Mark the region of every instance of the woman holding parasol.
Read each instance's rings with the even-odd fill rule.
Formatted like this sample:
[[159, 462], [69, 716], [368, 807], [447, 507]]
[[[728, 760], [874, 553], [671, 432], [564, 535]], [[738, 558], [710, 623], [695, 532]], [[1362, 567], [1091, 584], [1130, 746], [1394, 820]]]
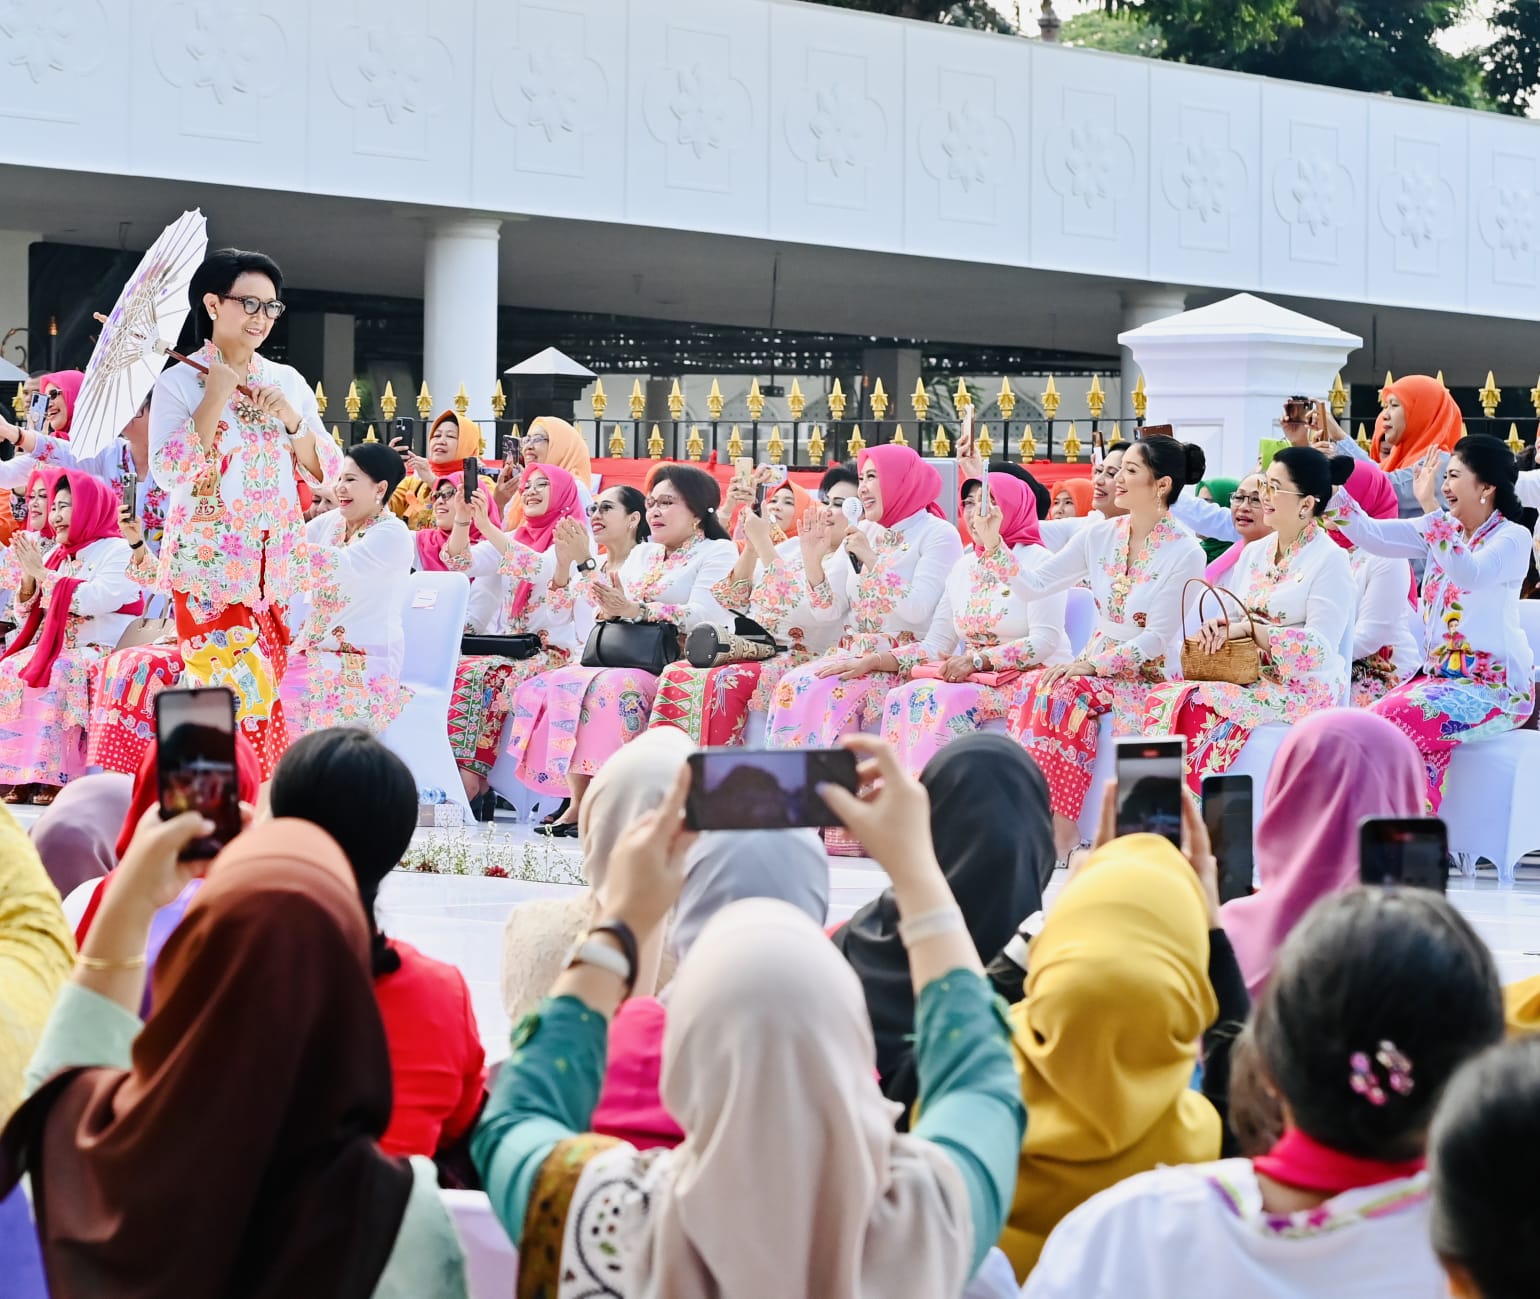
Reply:
[[296, 369], [268, 361], [258, 352], [283, 310], [281, 269], [266, 254], [227, 249], [208, 255], [193, 276], [188, 292], [200, 347], [187, 364], [172, 365], [157, 380], [151, 408], [151, 460], [155, 478], [171, 493], [159, 562], [158, 587], [171, 591], [186, 675], [200, 685], [227, 685], [236, 695], [238, 724], [260, 755], [264, 777], [270, 775], [288, 741], [278, 691], [286, 661], [285, 600], [304, 577], [294, 551], [302, 536], [301, 486], [307, 493], [336, 475], [342, 458], [321, 424], [314, 394]]

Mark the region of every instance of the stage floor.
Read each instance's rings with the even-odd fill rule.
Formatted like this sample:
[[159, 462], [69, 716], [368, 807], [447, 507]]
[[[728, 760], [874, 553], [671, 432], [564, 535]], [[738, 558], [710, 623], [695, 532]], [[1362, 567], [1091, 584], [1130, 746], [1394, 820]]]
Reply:
[[[510, 909], [522, 900], [571, 894], [574, 886], [470, 875], [446, 875], [396, 871], [384, 882], [379, 899], [379, 920], [385, 932], [412, 943], [426, 954], [458, 966], [466, 976], [489, 1061], [507, 1057], [509, 1024], [502, 1007], [499, 985], [503, 924]], [[1494, 951], [1504, 983], [1540, 973], [1540, 866], [1521, 867], [1513, 889], [1500, 889], [1490, 868], [1473, 880], [1451, 875], [1448, 897], [1470, 920]], [[886, 879], [877, 864], [865, 859], [831, 858], [830, 923], [844, 919], [883, 888]], [[516, 849], [527, 843], [546, 853], [549, 841], [505, 812], [500, 815], [493, 832], [498, 842]], [[554, 844], [576, 865], [578, 856], [575, 839]], [[11, 810], [29, 827], [40, 811], [22, 806]], [[1049, 902], [1063, 886], [1062, 872], [1049, 884]], [[453, 835], [456, 831], [427, 831], [419, 833]]]

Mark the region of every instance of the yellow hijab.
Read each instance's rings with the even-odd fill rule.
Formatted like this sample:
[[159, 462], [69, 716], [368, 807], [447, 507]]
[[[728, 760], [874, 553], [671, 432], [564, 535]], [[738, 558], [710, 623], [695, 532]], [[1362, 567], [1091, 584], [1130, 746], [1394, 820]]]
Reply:
[[1220, 1154], [1221, 1122], [1211, 1103], [1190, 1088], [1202, 1035], [1219, 1013], [1207, 972], [1209, 949], [1206, 909], [1192, 868], [1165, 838], [1139, 833], [1116, 840], [1094, 854], [1056, 900], [1029, 951], [1026, 997], [1009, 1011], [1014, 1051], [1028, 1117], [1014, 1201], [1000, 1244], [1024, 1282], [1053, 1227], [1082, 1202], [1127, 1177], [1159, 1166], [1212, 1160]]
[[[479, 425], [451, 409], [441, 413], [430, 428], [428, 439], [431, 443], [433, 431], [446, 421], [453, 421], [457, 426], [457, 441], [452, 461], [446, 463], [441, 473], [446, 475], [462, 470], [465, 457], [480, 457], [483, 436]], [[423, 484], [415, 475], [408, 475], [397, 488], [390, 501], [390, 509], [400, 517], [407, 517], [413, 510], [426, 506], [431, 510], [431, 493], [435, 484]]]
[[[539, 430], [549, 439], [549, 450], [543, 461], [563, 468], [573, 475], [586, 493], [589, 489], [592, 481], [591, 457], [583, 437], [571, 423], [554, 416], [539, 416], [530, 422], [526, 438]], [[522, 495], [515, 493], [504, 513], [503, 530], [512, 532], [523, 519]]]
[[1534, 976], [1503, 988], [1504, 1006], [1508, 1037], [1513, 1038], [1528, 1036], [1540, 1032], [1540, 976]]

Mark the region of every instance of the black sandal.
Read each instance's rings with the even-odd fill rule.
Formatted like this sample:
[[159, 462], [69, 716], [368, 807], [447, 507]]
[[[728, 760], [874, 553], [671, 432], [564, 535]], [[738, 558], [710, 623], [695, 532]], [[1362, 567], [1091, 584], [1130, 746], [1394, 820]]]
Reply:
[[538, 824], [542, 826], [549, 826], [558, 822], [570, 806], [570, 798], [564, 798], [559, 805], [556, 810], [541, 819]]

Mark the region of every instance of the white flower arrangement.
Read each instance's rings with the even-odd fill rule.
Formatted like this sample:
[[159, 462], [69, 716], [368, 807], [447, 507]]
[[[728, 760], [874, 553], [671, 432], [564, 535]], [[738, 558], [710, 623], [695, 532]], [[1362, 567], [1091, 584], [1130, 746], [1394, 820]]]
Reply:
[[519, 840], [488, 823], [453, 829], [419, 829], [397, 869], [408, 872], [510, 879], [526, 882], [582, 886], [586, 883], [581, 866], [581, 852], [561, 849], [553, 839]]

